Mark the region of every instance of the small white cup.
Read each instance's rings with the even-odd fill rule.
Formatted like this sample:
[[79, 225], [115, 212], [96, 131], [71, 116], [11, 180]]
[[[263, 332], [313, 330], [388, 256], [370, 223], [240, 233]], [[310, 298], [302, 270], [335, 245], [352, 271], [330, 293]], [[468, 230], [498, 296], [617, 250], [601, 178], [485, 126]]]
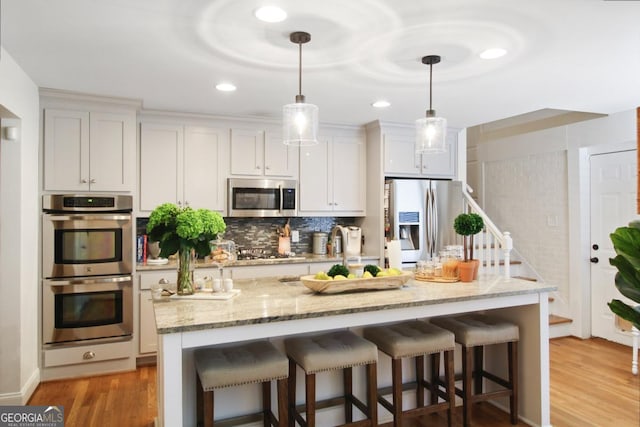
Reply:
[[222, 289], [222, 280], [219, 278], [214, 278], [212, 282], [212, 291], [215, 292], [220, 292]]
[[225, 292], [228, 292], [232, 290], [233, 288], [233, 280], [230, 278], [225, 278], [224, 281], [224, 285], [223, 285]]

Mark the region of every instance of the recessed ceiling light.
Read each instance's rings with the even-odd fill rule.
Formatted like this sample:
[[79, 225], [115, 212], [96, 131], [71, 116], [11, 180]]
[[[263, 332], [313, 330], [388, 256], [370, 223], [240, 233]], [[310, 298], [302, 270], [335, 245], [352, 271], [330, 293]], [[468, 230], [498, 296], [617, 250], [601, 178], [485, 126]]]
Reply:
[[216, 85], [216, 89], [220, 91], [227, 92], [231, 92], [236, 90], [236, 86], [230, 83], [220, 83]]
[[494, 59], [499, 58], [505, 55], [506, 55], [507, 51], [505, 49], [501, 48], [490, 48], [480, 53], [480, 58], [485, 59]]
[[378, 100], [371, 104], [373, 107], [378, 108], [385, 108], [390, 106], [391, 105], [388, 101], [384, 100]]
[[257, 9], [253, 14], [260, 20], [265, 22], [274, 23], [284, 21], [287, 17], [287, 13], [282, 9], [276, 6], [265, 6]]

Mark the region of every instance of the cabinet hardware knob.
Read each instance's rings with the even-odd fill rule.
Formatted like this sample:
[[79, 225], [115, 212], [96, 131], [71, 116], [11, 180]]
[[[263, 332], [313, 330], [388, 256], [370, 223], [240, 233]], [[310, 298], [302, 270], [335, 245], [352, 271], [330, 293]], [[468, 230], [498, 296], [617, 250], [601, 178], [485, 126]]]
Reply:
[[269, 166], [265, 166], [266, 171], [267, 170], [270, 170], [270, 167]]
[[83, 360], [90, 360], [96, 357], [95, 353], [93, 351], [88, 351], [83, 354]]
[[258, 170], [262, 168], [258, 165], [256, 165], [256, 169], [258, 169]]
[[598, 257], [592, 257], [590, 260], [591, 263], [598, 263], [599, 261]]
[[87, 180], [85, 179], [81, 179], [81, 183], [85, 184], [86, 182], [87, 184]]
[[593, 244], [592, 246], [593, 250], [597, 250], [599, 249], [599, 245], [597, 244]]
[[182, 202], [180, 201], [178, 201], [177, 204], [180, 208], [182, 206]]
[[94, 183], [97, 181], [94, 179], [90, 179], [90, 183]]

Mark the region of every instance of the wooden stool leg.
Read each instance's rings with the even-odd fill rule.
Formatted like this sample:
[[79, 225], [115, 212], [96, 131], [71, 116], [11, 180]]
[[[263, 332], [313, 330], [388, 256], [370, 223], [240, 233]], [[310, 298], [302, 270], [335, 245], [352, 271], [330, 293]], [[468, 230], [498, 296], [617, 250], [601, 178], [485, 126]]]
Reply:
[[466, 427], [470, 426], [471, 418], [472, 382], [472, 373], [473, 369], [472, 362], [472, 351], [465, 346], [462, 346], [463, 370], [463, 425]]
[[343, 392], [345, 400], [344, 406], [345, 416], [345, 423], [351, 423], [353, 420], [353, 390], [352, 385], [353, 371], [351, 367], [343, 368]]
[[213, 420], [214, 416], [214, 391], [203, 392], [204, 423], [204, 427], [214, 427], [214, 422]]
[[444, 357], [445, 359], [444, 363], [445, 367], [446, 387], [447, 399], [449, 404], [447, 414], [448, 423], [448, 427], [452, 427], [454, 423], [455, 411], [455, 383], [454, 360], [454, 351], [453, 350], [449, 351], [445, 351]]
[[403, 390], [402, 383], [402, 359], [392, 359], [392, 379], [393, 407], [394, 427], [402, 427], [402, 394]]
[[425, 376], [424, 357], [423, 355], [415, 357], [416, 383], [416, 407], [424, 407], [424, 382]]
[[316, 387], [316, 378], [315, 374], [306, 374], [305, 383], [305, 390], [306, 400], [305, 404], [306, 408], [306, 419], [308, 427], [315, 427], [315, 413], [316, 411], [315, 407], [316, 397], [315, 391]]
[[287, 404], [288, 408], [288, 423], [289, 427], [295, 427], [295, 418], [297, 413], [296, 408], [296, 372], [297, 366], [295, 362], [291, 359], [289, 359], [289, 367]]
[[430, 393], [430, 404], [438, 404], [439, 373], [440, 361], [440, 353], [434, 353], [429, 356], [431, 363], [431, 370]]
[[369, 410], [369, 417], [371, 420], [371, 425], [374, 427], [378, 426], [377, 396], [377, 363], [372, 363], [366, 366], [367, 374], [367, 406]]
[[278, 427], [285, 427], [289, 424], [288, 407], [288, 379], [281, 379], [277, 381], [278, 399]]
[[483, 358], [484, 346], [477, 346], [473, 348], [474, 358], [473, 376], [474, 378], [474, 395], [482, 394], [483, 386], [483, 375], [484, 369]]
[[199, 427], [203, 426], [204, 422], [203, 394], [203, 390], [202, 385], [200, 379], [198, 375], [196, 375], [197, 384], [196, 385], [196, 425]]
[[513, 425], [517, 424], [518, 420], [518, 356], [517, 352], [518, 344], [517, 342], [509, 342], [508, 345], [509, 382], [511, 390], [510, 403], [510, 420]]
[[271, 418], [271, 385], [269, 381], [261, 383], [262, 389], [262, 402], [263, 424], [264, 427], [272, 427]]

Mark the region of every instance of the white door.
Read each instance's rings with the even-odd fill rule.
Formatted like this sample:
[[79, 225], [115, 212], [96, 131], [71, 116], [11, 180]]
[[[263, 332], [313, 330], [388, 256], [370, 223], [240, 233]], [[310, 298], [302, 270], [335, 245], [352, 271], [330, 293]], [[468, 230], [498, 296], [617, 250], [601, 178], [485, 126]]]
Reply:
[[615, 328], [615, 317], [606, 304], [613, 299], [620, 299], [630, 304], [636, 304], [621, 295], [615, 286], [614, 279], [617, 270], [609, 264], [609, 259], [616, 256], [609, 236], [616, 228], [627, 225], [631, 220], [639, 218], [636, 212], [636, 150], [594, 155], [590, 157], [591, 185], [591, 280], [591, 325], [592, 335], [627, 345], [631, 343], [630, 337]]

